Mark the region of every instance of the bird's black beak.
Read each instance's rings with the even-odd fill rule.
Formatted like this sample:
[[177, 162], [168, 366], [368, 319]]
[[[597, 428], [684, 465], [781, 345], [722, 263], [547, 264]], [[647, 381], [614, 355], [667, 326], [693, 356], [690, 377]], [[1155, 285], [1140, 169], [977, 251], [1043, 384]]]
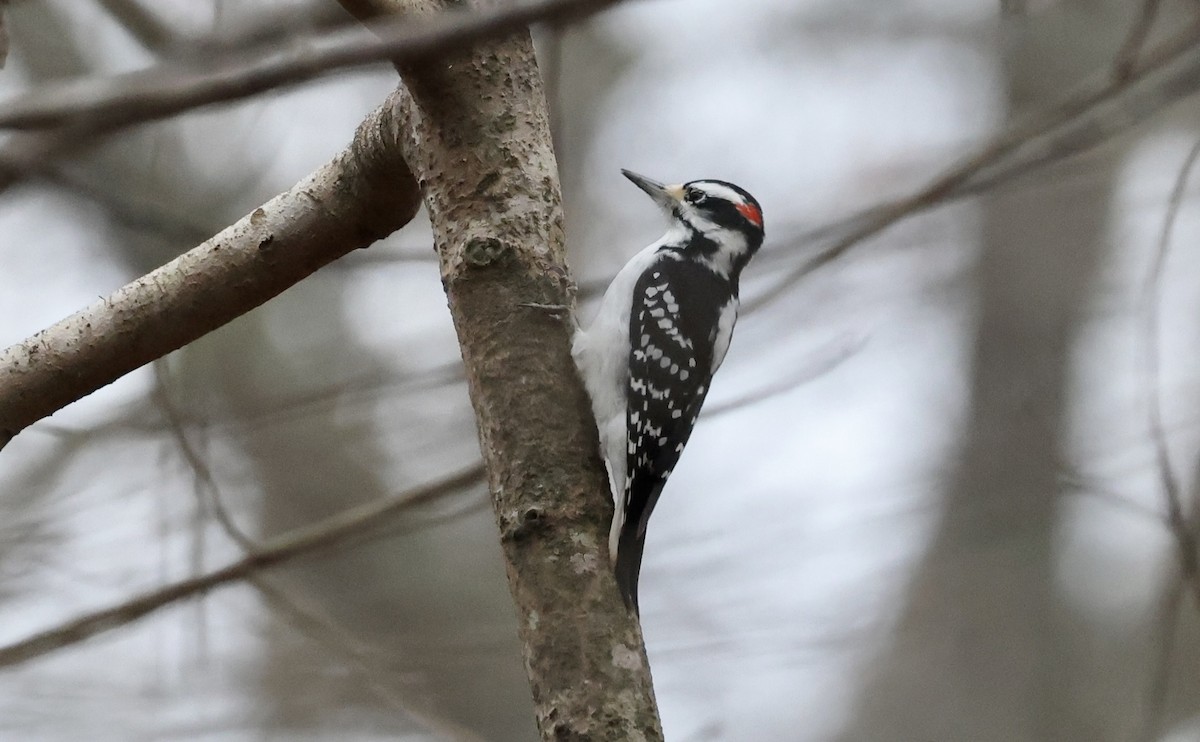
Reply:
[[665, 210], [670, 211], [683, 199], [683, 189], [681, 185], [667, 185], [622, 168], [623, 175], [645, 192], [658, 204]]

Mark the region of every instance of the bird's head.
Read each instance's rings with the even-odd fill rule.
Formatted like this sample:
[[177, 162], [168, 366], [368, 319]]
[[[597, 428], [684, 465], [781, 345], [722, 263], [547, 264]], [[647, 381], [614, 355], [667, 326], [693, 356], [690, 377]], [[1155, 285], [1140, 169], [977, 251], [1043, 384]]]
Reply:
[[764, 231], [761, 207], [755, 198], [741, 187], [725, 181], [711, 179], [697, 180], [675, 185], [666, 185], [627, 170], [621, 170], [624, 175], [653, 199], [672, 219], [673, 229], [679, 232], [678, 239], [670, 239], [686, 250], [693, 250], [723, 272], [736, 276], [762, 244]]

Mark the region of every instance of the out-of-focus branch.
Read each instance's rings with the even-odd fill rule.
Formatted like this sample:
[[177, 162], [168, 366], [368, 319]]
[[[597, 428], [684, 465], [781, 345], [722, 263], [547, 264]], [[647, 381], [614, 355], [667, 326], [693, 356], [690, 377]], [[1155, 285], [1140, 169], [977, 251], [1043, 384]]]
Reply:
[[4, 67], [6, 62], [9, 49], [9, 38], [4, 18], [5, 6], [8, 0], [0, 0], [0, 70]]
[[324, 549], [356, 543], [367, 538], [387, 524], [388, 518], [409, 508], [424, 504], [477, 483], [483, 475], [482, 467], [477, 466], [440, 481], [399, 496], [351, 509], [307, 527], [298, 529], [269, 541], [256, 551], [220, 569], [166, 585], [110, 607], [89, 613], [0, 648], [0, 667], [11, 666], [81, 642], [98, 634], [121, 627], [173, 603], [206, 593], [217, 587], [242, 580], [265, 569]]
[[531, 23], [569, 21], [598, 12], [621, 0], [537, 0], [527, 3], [496, 6], [472, 12], [445, 12], [418, 23], [409, 18], [388, 16], [369, 21], [370, 35], [357, 29], [299, 37], [282, 50], [276, 47], [222, 55], [205, 69], [190, 66], [168, 65], [106, 79], [67, 82], [26, 93], [0, 105], [0, 128], [29, 129], [69, 125], [97, 132], [170, 116], [196, 107], [248, 97], [275, 88], [310, 80], [337, 70], [388, 60], [401, 64], [416, 64], [465, 45], [518, 32]]
[[793, 390], [804, 384], [827, 374], [857, 353], [865, 344], [865, 338], [843, 337], [799, 367], [792, 369], [774, 382], [727, 400], [718, 401], [707, 405], [702, 414], [705, 421], [752, 406], [771, 398]]
[[1193, 595], [1200, 610], [1200, 552], [1196, 532], [1185, 514], [1179, 482], [1172, 463], [1161, 409], [1160, 336], [1159, 319], [1163, 277], [1170, 249], [1171, 237], [1190, 175], [1200, 156], [1200, 141], [1196, 141], [1183, 162], [1172, 190], [1154, 258], [1143, 289], [1143, 366], [1148, 406], [1149, 430], [1153, 443], [1160, 483], [1165, 503], [1168, 525], [1175, 540], [1181, 578]]
[[[569, 353], [572, 322], [539, 306], [573, 304], [566, 263], [560, 190], [543, 87], [529, 34], [525, 32], [456, 53], [435, 64], [406, 68], [403, 76], [411, 95], [400, 103], [404, 155], [423, 189], [476, 416], [539, 728], [546, 742], [662, 740], [662, 734], [639, 624], [620, 599], [605, 547], [612, 512], [589, 404]], [[409, 6], [435, 5], [415, 0]]]
[[1161, 347], [1159, 320], [1163, 277], [1170, 249], [1172, 232], [1180, 210], [1190, 175], [1200, 157], [1200, 141], [1196, 141], [1185, 158], [1172, 189], [1154, 257], [1143, 288], [1142, 365], [1151, 439], [1166, 511], [1165, 520], [1174, 540], [1178, 561], [1179, 574], [1169, 577], [1172, 583], [1165, 588], [1151, 651], [1153, 659], [1152, 676], [1139, 738], [1148, 742], [1158, 738], [1166, 702], [1182, 597], [1185, 589], [1191, 592], [1200, 610], [1200, 559], [1196, 518], [1189, 519], [1184, 512], [1181, 489], [1171, 458], [1162, 416], [1160, 355]]
[[1154, 630], [1149, 654], [1153, 658], [1151, 670], [1151, 680], [1147, 691], [1144, 714], [1140, 727], [1139, 742], [1155, 742], [1162, 739], [1161, 728], [1169, 690], [1172, 664], [1175, 659], [1176, 638], [1184, 592], [1183, 587], [1172, 575], [1171, 583], [1165, 587]]
[[[1093, 148], [1171, 103], [1195, 92], [1200, 85], [1200, 26], [1194, 26], [1142, 58], [1124, 81], [1108, 80], [1088, 87], [1035, 118], [1011, 127], [951, 169], [908, 196], [867, 209], [843, 221], [849, 227], [841, 237], [783, 275], [771, 289], [743, 304], [745, 311], [754, 311], [780, 298], [795, 282], [845, 254], [850, 249], [909, 217], [967, 195], [973, 195], [1041, 167]], [[1104, 121], [1091, 117], [1099, 109], [1110, 104], [1116, 109]], [[1119, 105], [1137, 85], [1144, 85], [1129, 106]]]
[[350, 146], [328, 164], [200, 246], [25, 341], [0, 352], [0, 447], [25, 427], [131, 371], [186, 344], [272, 298], [327, 263], [390, 234], [411, 219], [421, 205], [416, 185], [395, 146], [394, 96], [364, 121]]
[[148, 51], [161, 51], [169, 48], [181, 40], [173, 29], [151, 10], [146, 8], [139, 0], [96, 0], [114, 18], [119, 22], [132, 37]]
[[1000, 11], [1002, 16], [1017, 17], [1025, 15], [1027, 11], [1027, 0], [1000, 0]]
[[1138, 13], [1125, 39], [1114, 60], [1112, 76], [1114, 80], [1118, 82], [1123, 81], [1129, 77], [1137, 61], [1150, 30], [1156, 18], [1161, 5], [1161, 0], [1143, 0]]
[[32, 175], [46, 172], [51, 162], [71, 152], [75, 152], [84, 147], [101, 143], [104, 138], [100, 136], [77, 135], [70, 127], [42, 131], [14, 132], [0, 149], [0, 194]]
[[[426, 727], [430, 732], [439, 732], [448, 739], [473, 742], [480, 739], [466, 729], [434, 717], [412, 702], [410, 698], [394, 691], [385, 663], [379, 661], [378, 652], [349, 635], [319, 607], [277, 584], [272, 575], [261, 572], [252, 572], [244, 578], [261, 594], [265, 601], [299, 631], [347, 663], [350, 668], [356, 671], [368, 689], [387, 705]], [[154, 364], [157, 384], [155, 400], [182, 457], [192, 471], [197, 504], [201, 511], [210, 511], [227, 536], [241, 547], [247, 557], [260, 553], [263, 547], [237, 524], [228, 508], [214, 473], [205, 458], [189, 438], [183, 415], [172, 399], [165, 360], [161, 359]]]

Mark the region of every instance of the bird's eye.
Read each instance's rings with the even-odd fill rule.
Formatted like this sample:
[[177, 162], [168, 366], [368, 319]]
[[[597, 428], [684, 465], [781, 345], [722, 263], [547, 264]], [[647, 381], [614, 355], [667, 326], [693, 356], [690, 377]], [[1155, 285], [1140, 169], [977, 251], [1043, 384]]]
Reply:
[[696, 189], [689, 189], [685, 196], [686, 201], [694, 205], [702, 205], [708, 198], [707, 194], [700, 190]]

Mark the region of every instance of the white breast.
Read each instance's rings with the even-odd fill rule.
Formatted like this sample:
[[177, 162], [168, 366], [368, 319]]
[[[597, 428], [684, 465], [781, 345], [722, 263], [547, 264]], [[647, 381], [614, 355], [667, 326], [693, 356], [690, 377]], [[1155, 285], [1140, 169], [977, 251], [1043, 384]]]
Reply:
[[608, 472], [615, 509], [610, 535], [610, 555], [617, 555], [616, 540], [624, 523], [627, 450], [627, 431], [626, 418], [630, 347], [629, 328], [634, 288], [642, 274], [655, 260], [660, 247], [677, 235], [670, 231], [663, 238], [639, 252], [621, 269], [606, 291], [595, 319], [587, 329], [579, 329], [573, 338], [572, 355], [590, 398], [599, 436], [601, 451]]

